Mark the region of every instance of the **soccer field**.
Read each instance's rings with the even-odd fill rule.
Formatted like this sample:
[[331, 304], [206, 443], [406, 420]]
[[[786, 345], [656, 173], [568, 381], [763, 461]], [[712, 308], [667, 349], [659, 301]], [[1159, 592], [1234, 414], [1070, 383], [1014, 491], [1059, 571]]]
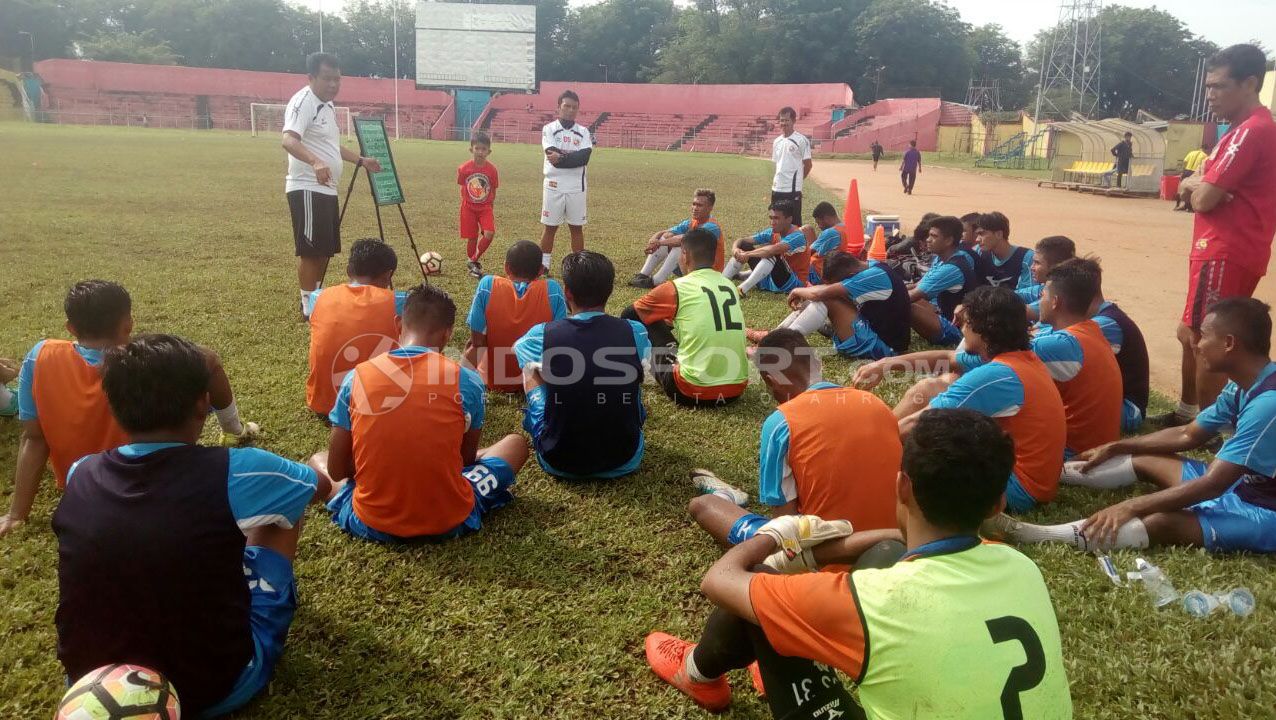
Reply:
[[[236, 718], [671, 718], [704, 716], [688, 699], [654, 678], [643, 660], [642, 638], [654, 628], [695, 639], [710, 608], [697, 585], [719, 551], [687, 516], [687, 469], [702, 465], [755, 494], [758, 429], [773, 404], [757, 382], [743, 401], [718, 412], [678, 410], [653, 385], [647, 385], [647, 452], [640, 473], [616, 481], [572, 484], [551, 480], [531, 462], [520, 475], [514, 503], [487, 519], [482, 533], [438, 546], [383, 547], [339, 533], [319, 507], [310, 508], [296, 567], [301, 604], [271, 688]], [[284, 153], [274, 139], [227, 133], [2, 124], [0, 128], [0, 356], [19, 359], [42, 337], [65, 337], [62, 297], [74, 281], [94, 277], [120, 281], [132, 294], [136, 331], [180, 333], [221, 353], [244, 418], [262, 423], [265, 448], [297, 460], [326, 446], [327, 433], [303, 405], [308, 326], [298, 320], [295, 266], [283, 189]], [[1040, 565], [1058, 613], [1077, 718], [1271, 717], [1276, 701], [1275, 562], [1254, 556], [1213, 557], [1187, 550], [1149, 552], [1180, 590], [1250, 587], [1259, 609], [1245, 621], [1223, 614], [1196, 621], [1176, 607], [1155, 612], [1140, 588], [1113, 588], [1090, 556], [1060, 547], [1026, 549]], [[645, 237], [686, 217], [692, 189], [707, 186], [718, 191], [717, 217], [732, 239], [765, 227], [771, 164], [732, 156], [603, 149], [591, 161], [588, 244], [616, 262], [618, 285], [608, 309], [616, 313], [640, 294], [623, 284], [638, 267]], [[63, 689], [52, 618], [57, 599], [57, 547], [49, 522], [58, 497], [47, 477], [29, 523], [0, 543], [0, 718], [48, 717]], [[473, 292], [457, 235], [455, 169], [468, 155], [463, 143], [405, 141], [393, 145], [417, 245], [446, 256], [441, 286], [453, 293], [462, 319]], [[497, 201], [498, 234], [486, 267], [495, 270], [512, 240], [539, 238], [540, 152], [534, 145], [496, 145], [492, 157], [503, 178]], [[1124, 495], [1063, 487], [1058, 502], [1027, 516], [1032, 521], [1063, 522], [1087, 514]], [[360, 179], [343, 228], [344, 244], [377, 233], [367, 183]], [[788, 313], [780, 297], [753, 292], [741, 305], [749, 327], [769, 327]], [[518, 430], [522, 414], [515, 400], [491, 396], [484, 440]], [[19, 433], [18, 422], [0, 419], [0, 465], [7, 508]], [[420, 279], [393, 208], [386, 215], [387, 238], [400, 254], [399, 288]], [[735, 673], [733, 718], [770, 717], [743, 673]], [[854, 364], [835, 358], [825, 362], [828, 379], [845, 382]], [[328, 284], [344, 279], [344, 255], [333, 261]], [[812, 186], [805, 203], [807, 211], [830, 194]], [[1133, 568], [1134, 552], [1114, 555], [1121, 569]], [[995, 199], [971, 195], [969, 206], [988, 209]], [[898, 381], [882, 391], [891, 402], [903, 387]], [[458, 326], [452, 350], [462, 347], [467, 331]], [[568, 251], [565, 230], [555, 258]]]

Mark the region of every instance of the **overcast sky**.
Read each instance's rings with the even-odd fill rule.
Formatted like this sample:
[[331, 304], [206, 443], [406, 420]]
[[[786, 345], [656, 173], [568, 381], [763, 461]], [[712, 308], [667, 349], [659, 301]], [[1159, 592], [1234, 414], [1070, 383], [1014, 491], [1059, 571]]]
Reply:
[[[1222, 46], [1256, 40], [1263, 42], [1269, 50], [1276, 49], [1276, 0], [1121, 0], [1114, 3], [1134, 7], [1159, 7], [1182, 19], [1191, 31]], [[948, 4], [957, 9], [965, 21], [977, 25], [994, 22], [1002, 25], [1010, 37], [1022, 43], [1030, 40], [1038, 30], [1054, 23], [1058, 16], [1058, 0], [947, 0]], [[330, 12], [339, 11], [345, 0], [289, 0], [295, 3]], [[596, 0], [568, 0], [575, 7], [591, 4]]]

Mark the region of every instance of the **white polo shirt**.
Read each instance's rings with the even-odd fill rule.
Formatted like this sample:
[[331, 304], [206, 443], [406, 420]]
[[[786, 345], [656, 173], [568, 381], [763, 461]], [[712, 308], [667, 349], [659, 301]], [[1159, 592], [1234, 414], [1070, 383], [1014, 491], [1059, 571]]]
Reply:
[[800, 192], [803, 188], [803, 161], [812, 159], [810, 140], [795, 130], [790, 136], [778, 136], [773, 142], [772, 158], [775, 165], [772, 191], [777, 192]]
[[326, 163], [331, 171], [331, 185], [322, 185], [318, 183], [312, 166], [288, 154], [288, 171], [286, 177], [286, 191], [307, 190], [337, 196], [343, 167], [340, 151], [340, 130], [333, 103], [320, 101], [308, 85], [297, 92], [290, 100], [285, 111], [283, 130], [296, 133], [306, 148]]
[[[542, 146], [543, 150], [553, 147], [564, 153], [574, 152], [592, 147], [592, 137], [587, 127], [577, 123], [566, 129], [558, 119], [543, 126], [542, 137]], [[560, 192], [584, 192], [586, 188], [586, 166], [567, 168], [558, 168], [545, 159], [543, 163], [544, 189]]]

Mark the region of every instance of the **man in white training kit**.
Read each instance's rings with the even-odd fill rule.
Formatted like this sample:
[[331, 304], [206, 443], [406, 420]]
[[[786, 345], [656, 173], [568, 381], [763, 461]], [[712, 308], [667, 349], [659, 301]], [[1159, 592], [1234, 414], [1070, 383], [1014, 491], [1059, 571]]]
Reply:
[[369, 173], [382, 170], [377, 160], [363, 157], [340, 144], [340, 128], [333, 102], [340, 89], [341, 76], [338, 59], [329, 53], [312, 53], [306, 60], [309, 83], [292, 97], [286, 107], [283, 128], [282, 146], [288, 154], [286, 193], [291, 216], [298, 270], [301, 310], [304, 319], [309, 294], [321, 287], [331, 257], [341, 251], [338, 191], [344, 160], [367, 168]]
[[542, 146], [545, 156], [543, 168], [544, 182], [541, 222], [544, 226], [541, 241], [543, 273], [549, 275], [556, 230], [564, 221], [569, 225], [572, 252], [580, 252], [585, 248], [583, 228], [586, 223], [586, 168], [592, 153], [592, 137], [588, 128], [574, 123], [579, 109], [579, 97], [572, 90], [566, 90], [558, 98], [558, 119], [544, 126], [542, 133]]
[[803, 223], [802, 214], [802, 194], [804, 178], [810, 173], [812, 165], [811, 141], [800, 133], [795, 131], [796, 111], [791, 107], [786, 106], [777, 113], [777, 121], [781, 134], [773, 140], [772, 159], [775, 165], [771, 198], [771, 204], [785, 199], [792, 203], [794, 208], [793, 224], [800, 227]]

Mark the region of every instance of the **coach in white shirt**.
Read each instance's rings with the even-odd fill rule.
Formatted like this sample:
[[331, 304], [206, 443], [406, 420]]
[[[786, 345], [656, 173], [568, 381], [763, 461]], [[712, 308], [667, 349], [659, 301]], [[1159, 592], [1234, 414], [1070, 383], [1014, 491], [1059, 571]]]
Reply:
[[572, 252], [579, 252], [585, 248], [583, 228], [586, 223], [586, 169], [592, 153], [592, 137], [588, 128], [574, 122], [579, 109], [579, 98], [572, 90], [566, 90], [558, 98], [558, 119], [544, 126], [542, 133], [542, 145], [545, 157], [543, 166], [544, 182], [541, 222], [544, 226], [541, 243], [544, 272], [549, 274], [555, 237], [558, 226], [566, 221], [570, 231]]
[[802, 225], [802, 193], [804, 180], [812, 168], [812, 157], [810, 140], [803, 135], [795, 131], [796, 111], [791, 107], [786, 106], [777, 113], [777, 122], [782, 134], [773, 140], [772, 158], [775, 165], [771, 198], [772, 204], [785, 199], [793, 204], [795, 212], [793, 220], [795, 225]]
[[321, 287], [331, 256], [340, 252], [338, 189], [344, 160], [366, 167], [369, 172], [378, 172], [382, 169], [376, 159], [362, 157], [340, 144], [340, 130], [333, 101], [340, 89], [341, 75], [337, 58], [331, 54], [313, 53], [305, 60], [310, 83], [291, 98], [285, 111], [282, 145], [288, 154], [286, 193], [291, 214], [303, 315], [308, 294]]

